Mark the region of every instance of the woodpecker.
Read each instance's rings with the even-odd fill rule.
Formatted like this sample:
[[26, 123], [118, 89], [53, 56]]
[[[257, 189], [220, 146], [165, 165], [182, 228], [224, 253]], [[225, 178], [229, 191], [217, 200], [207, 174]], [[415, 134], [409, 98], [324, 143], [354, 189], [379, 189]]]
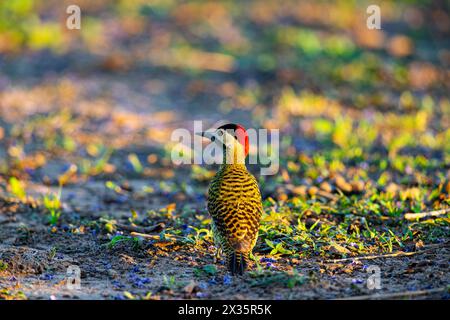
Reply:
[[262, 208], [261, 194], [256, 179], [246, 168], [245, 161], [249, 151], [249, 144], [248, 133], [241, 125], [233, 124], [226, 124], [214, 130], [203, 132], [200, 135], [211, 140], [222, 151], [223, 159], [221, 166], [211, 182], [208, 192], [207, 208], [212, 218], [212, 232], [217, 250], [216, 257], [217, 259], [222, 251], [225, 255], [228, 269], [232, 274], [243, 274], [247, 268], [250, 256], [257, 241]]

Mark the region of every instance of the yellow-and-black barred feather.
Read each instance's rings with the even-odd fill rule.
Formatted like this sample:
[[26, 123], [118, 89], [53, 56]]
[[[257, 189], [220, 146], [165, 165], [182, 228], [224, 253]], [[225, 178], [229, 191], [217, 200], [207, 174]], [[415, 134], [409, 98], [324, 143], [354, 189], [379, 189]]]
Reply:
[[217, 173], [212, 182], [209, 189], [208, 206], [208, 210], [212, 217], [213, 221], [212, 227], [215, 241], [217, 246], [222, 249], [226, 256], [229, 269], [232, 273], [243, 273], [248, 264], [248, 257], [256, 243], [258, 236], [259, 225], [262, 212], [261, 196], [258, 185], [254, 177], [249, 173], [244, 165], [235, 164], [233, 165], [223, 165]]

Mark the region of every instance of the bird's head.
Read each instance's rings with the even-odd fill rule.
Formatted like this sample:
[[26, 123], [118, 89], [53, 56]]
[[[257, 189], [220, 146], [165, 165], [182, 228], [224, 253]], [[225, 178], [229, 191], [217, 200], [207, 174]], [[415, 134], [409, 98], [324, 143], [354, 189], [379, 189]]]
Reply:
[[223, 148], [224, 154], [224, 158], [227, 164], [245, 163], [245, 159], [249, 152], [249, 139], [248, 134], [244, 127], [238, 124], [229, 123], [221, 126], [216, 129], [206, 131], [199, 134], [208, 139], [219, 146]]

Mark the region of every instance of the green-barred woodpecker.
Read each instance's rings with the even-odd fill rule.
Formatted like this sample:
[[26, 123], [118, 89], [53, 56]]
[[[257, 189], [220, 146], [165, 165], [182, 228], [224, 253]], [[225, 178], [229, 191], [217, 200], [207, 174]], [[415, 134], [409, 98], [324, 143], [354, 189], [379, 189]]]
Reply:
[[243, 274], [247, 268], [250, 255], [257, 241], [262, 208], [261, 194], [256, 179], [246, 168], [245, 161], [249, 151], [249, 140], [247, 131], [241, 126], [236, 124], [226, 124], [212, 131], [201, 132], [201, 135], [209, 139], [223, 149], [223, 161], [209, 187], [207, 208], [212, 218], [212, 229], [218, 257], [221, 251], [225, 254], [228, 268], [232, 274]]

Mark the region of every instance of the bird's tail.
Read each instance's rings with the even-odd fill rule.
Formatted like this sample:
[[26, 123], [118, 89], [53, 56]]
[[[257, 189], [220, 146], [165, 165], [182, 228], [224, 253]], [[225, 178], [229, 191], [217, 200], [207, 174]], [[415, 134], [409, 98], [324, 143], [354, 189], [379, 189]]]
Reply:
[[227, 262], [228, 268], [232, 275], [238, 274], [242, 275], [246, 270], [248, 266], [249, 262], [249, 257], [248, 253], [241, 252], [237, 251], [233, 251], [227, 254]]

